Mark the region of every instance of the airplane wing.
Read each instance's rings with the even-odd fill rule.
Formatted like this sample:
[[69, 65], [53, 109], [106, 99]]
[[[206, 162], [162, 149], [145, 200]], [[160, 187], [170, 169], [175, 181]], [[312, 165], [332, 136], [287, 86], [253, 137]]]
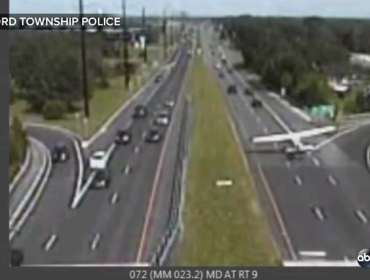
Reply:
[[292, 138], [292, 134], [275, 134], [273, 135], [257, 137], [252, 137], [251, 141], [253, 142], [251, 143], [270, 143], [275, 142], [292, 141], [293, 137]]
[[328, 127], [317, 128], [298, 132], [294, 132], [286, 134], [278, 134], [266, 136], [256, 137], [252, 137], [252, 143], [267, 143], [278, 142], [289, 141], [293, 141], [293, 142], [302, 138], [312, 137], [318, 135], [336, 131], [336, 127], [334, 126], [326, 126]]
[[319, 135], [336, 131], [338, 129], [334, 126], [325, 126], [327, 127], [316, 128], [309, 130], [302, 131], [295, 133], [293, 133], [296, 137], [301, 138], [306, 138], [315, 136]]

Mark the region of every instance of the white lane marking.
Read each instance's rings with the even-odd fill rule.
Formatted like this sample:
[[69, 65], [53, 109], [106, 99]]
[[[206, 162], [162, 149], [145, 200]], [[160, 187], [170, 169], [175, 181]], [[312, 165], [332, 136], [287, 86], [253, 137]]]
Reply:
[[288, 161], [286, 161], [286, 165], [289, 169], [291, 167], [291, 163]]
[[324, 216], [321, 210], [317, 207], [316, 208], [315, 206], [314, 211], [316, 215], [320, 220], [324, 220]]
[[[265, 134], [269, 133], [268, 132], [268, 128], [266, 127], [263, 128]], [[276, 144], [276, 143], [275, 142], [275, 144]]]
[[116, 144], [114, 143], [112, 143], [109, 147], [106, 153], [106, 158], [109, 159], [109, 158], [113, 152], [116, 147]]
[[[148, 267], [153, 265], [149, 263], [97, 263], [91, 264], [92, 263], [88, 264], [25, 264], [21, 266], [30, 267]], [[357, 265], [358, 267], [358, 264], [356, 260]]]
[[112, 204], [115, 204], [118, 198], [118, 194], [116, 193], [115, 192], [112, 196], [111, 201]]
[[326, 257], [327, 253], [324, 251], [301, 251], [298, 253], [302, 256], [313, 257]]
[[126, 165], [124, 172], [125, 175], [128, 175], [130, 171], [130, 166], [128, 165]]
[[71, 208], [74, 209], [77, 207], [83, 197], [86, 193], [93, 181], [96, 175], [96, 171], [95, 171], [91, 173], [86, 182], [82, 188], [81, 191], [76, 194], [74, 198], [72, 203]]
[[333, 186], [337, 185], [337, 183], [335, 179], [330, 175], [328, 177], [329, 182], [333, 185], [335, 185]]
[[35, 207], [37, 202], [38, 202], [41, 197], [43, 191], [44, 191], [46, 184], [48, 181], [52, 167], [52, 162], [50, 153], [42, 142], [35, 140], [35, 141], [39, 143], [39, 145], [43, 146], [44, 148], [47, 152], [47, 162], [49, 163], [44, 177], [38, 189], [36, 195], [35, 193], [32, 201], [31, 199], [31, 203], [24, 214], [21, 217], [21, 218], [18, 223], [11, 228], [11, 231], [9, 237], [9, 241], [10, 241], [14, 238], [15, 234], [20, 232], [21, 228], [24, 224]]
[[314, 157], [312, 159], [315, 166], [318, 167], [320, 166], [320, 163], [318, 159]]
[[45, 250], [48, 251], [51, 249], [51, 248], [55, 243], [57, 239], [57, 237], [54, 233], [49, 239], [45, 246]]
[[356, 213], [356, 214], [361, 221], [362, 223], [367, 224], [368, 220], [365, 215], [361, 210], [357, 210]]
[[134, 149], [134, 152], [137, 153], [138, 153], [140, 149], [137, 145]]
[[367, 149], [367, 164], [369, 169], [370, 169], [370, 143]]
[[261, 119], [257, 116], [256, 115], [256, 119], [259, 124], [261, 121]]
[[311, 261], [304, 260], [300, 261], [283, 261], [283, 266], [286, 267], [359, 267], [357, 260], [345, 261], [337, 260], [339, 261], [321, 260], [313, 260]]
[[97, 247], [98, 243], [100, 240], [100, 234], [96, 234], [92, 242], [91, 246], [91, 250], [95, 250]]
[[295, 181], [298, 185], [302, 185], [302, 181], [300, 177], [297, 175], [295, 177]]
[[9, 228], [13, 228], [14, 225], [17, 219], [22, 213], [30, 199], [32, 199], [33, 193], [37, 188], [38, 187], [44, 173], [44, 172], [48, 166], [48, 157], [49, 153], [47, 149], [43, 143], [33, 138], [30, 138], [30, 140], [40, 147], [39, 149], [46, 151], [46, 157], [44, 153], [42, 156], [42, 164], [37, 174], [27, 192], [23, 197], [14, 212], [10, 218], [9, 224]]

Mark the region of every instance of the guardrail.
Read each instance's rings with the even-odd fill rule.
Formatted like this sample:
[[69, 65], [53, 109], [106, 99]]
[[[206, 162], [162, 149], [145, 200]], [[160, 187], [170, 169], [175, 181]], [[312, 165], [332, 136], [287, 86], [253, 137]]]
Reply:
[[182, 229], [182, 222], [181, 215], [184, 203], [184, 189], [187, 167], [187, 158], [188, 150], [186, 138], [190, 103], [185, 101], [180, 128], [180, 134], [176, 156], [176, 166], [173, 178], [171, 193], [170, 209], [167, 222], [167, 229], [151, 259], [151, 264], [154, 266], [163, 266], [167, 260], [170, 251], [178, 235]]

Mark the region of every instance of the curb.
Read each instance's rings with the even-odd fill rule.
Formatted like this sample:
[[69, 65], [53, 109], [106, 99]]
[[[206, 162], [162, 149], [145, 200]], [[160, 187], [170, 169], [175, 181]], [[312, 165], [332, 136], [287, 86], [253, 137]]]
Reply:
[[31, 159], [31, 153], [29, 145], [29, 142], [27, 148], [25, 161], [23, 163], [21, 168], [11, 183], [9, 187], [9, 192], [11, 195], [13, 191], [19, 181], [24, 175], [29, 168], [30, 167]]
[[9, 243], [13, 239], [17, 232], [18, 233], [38, 201], [45, 186], [51, 171], [51, 166], [52, 166], [50, 153], [43, 143], [33, 138], [29, 138], [33, 141], [42, 147], [46, 151], [44, 157], [43, 165], [35, 180], [33, 181], [32, 185], [22, 201], [21, 201], [16, 210], [14, 214], [10, 219], [9, 224]]

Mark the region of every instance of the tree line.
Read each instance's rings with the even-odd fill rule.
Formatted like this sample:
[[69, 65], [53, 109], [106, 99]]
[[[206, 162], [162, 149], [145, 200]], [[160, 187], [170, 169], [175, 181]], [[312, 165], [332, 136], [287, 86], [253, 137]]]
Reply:
[[337, 97], [328, 85], [328, 76], [342, 77], [354, 71], [349, 62], [350, 52], [370, 52], [370, 21], [364, 21], [333, 19], [325, 19], [313, 17], [305, 18], [269, 18], [244, 16], [230, 18], [215, 19], [216, 23], [224, 26], [220, 34], [220, 39], [227, 39], [241, 52], [244, 62], [242, 66], [250, 68], [260, 75], [266, 85], [271, 89], [278, 90], [285, 88], [288, 97], [299, 105], [309, 106], [330, 103]]
[[[11, 103], [19, 99], [27, 101], [28, 109], [34, 113], [41, 114], [48, 119], [62, 118], [65, 113], [77, 110], [82, 98], [81, 91], [82, 87], [80, 35], [78, 32], [18, 31], [11, 31], [10, 38], [10, 99]], [[103, 33], [86, 33], [87, 76], [90, 99], [92, 95], [93, 86], [109, 87], [109, 75], [123, 75], [124, 69], [121, 50], [117, 47], [117, 38], [107, 38]], [[114, 64], [114, 69], [108, 69], [104, 61], [106, 57], [119, 59], [119, 63]], [[135, 62], [130, 61], [128, 71], [134, 72], [137, 66]]]

